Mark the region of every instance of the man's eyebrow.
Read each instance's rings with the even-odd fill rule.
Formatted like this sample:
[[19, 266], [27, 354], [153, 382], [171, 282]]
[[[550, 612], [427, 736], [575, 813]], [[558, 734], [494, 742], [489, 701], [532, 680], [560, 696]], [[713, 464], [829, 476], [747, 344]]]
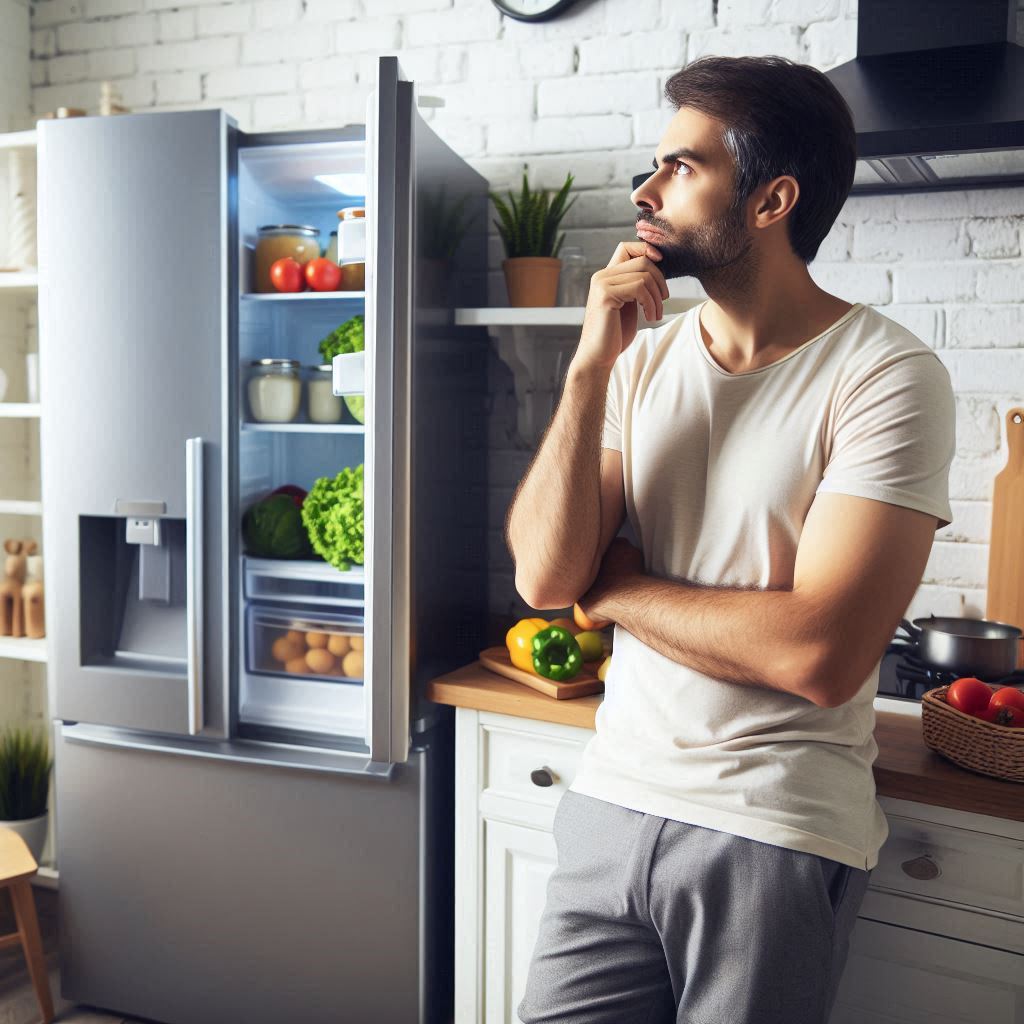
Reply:
[[[697, 164], [707, 166], [710, 162], [708, 158], [688, 147], [680, 147], [660, 158], [662, 164], [670, 164], [675, 162], [676, 160], [685, 158]], [[657, 158], [652, 161], [653, 169], [657, 170], [659, 165]]]

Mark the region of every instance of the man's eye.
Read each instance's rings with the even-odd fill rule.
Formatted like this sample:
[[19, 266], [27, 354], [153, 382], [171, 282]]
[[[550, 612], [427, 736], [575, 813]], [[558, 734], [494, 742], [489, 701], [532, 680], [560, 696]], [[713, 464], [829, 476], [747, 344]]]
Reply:
[[676, 172], [680, 168], [686, 168], [686, 174], [692, 173], [692, 169], [684, 162], [678, 159], [675, 163]]

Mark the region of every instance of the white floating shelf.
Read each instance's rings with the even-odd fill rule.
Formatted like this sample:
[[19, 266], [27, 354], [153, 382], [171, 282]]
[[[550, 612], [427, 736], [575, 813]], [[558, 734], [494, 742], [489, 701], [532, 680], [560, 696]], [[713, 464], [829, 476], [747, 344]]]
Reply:
[[46, 639], [17, 638], [0, 636], [0, 658], [37, 662], [45, 662], [47, 658]]
[[243, 293], [241, 297], [244, 301], [261, 302], [312, 302], [365, 300], [366, 291], [339, 291], [323, 292], [309, 291], [307, 292], [285, 293]]
[[365, 425], [356, 424], [280, 423], [260, 423], [244, 422], [241, 429], [245, 432], [300, 433], [308, 433], [361, 434], [365, 433]]
[[41, 408], [40, 403], [6, 403], [0, 402], [0, 417], [15, 418], [39, 418]]
[[0, 500], [0, 515], [11, 515], [38, 516], [42, 516], [42, 503], [39, 501], [15, 500]]
[[34, 271], [0, 271], [0, 291], [18, 294], [28, 294], [36, 292], [38, 288], [38, 273]]
[[34, 149], [37, 147], [37, 133], [35, 129], [22, 131], [4, 133], [0, 133], [0, 150], [17, 149], [27, 148]]

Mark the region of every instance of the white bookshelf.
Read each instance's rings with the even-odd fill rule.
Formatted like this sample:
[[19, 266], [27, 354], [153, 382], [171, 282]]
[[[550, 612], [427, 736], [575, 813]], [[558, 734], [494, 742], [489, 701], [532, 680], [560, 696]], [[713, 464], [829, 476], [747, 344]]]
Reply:
[[12, 132], [0, 133], [0, 151], [16, 149], [35, 149], [37, 146], [37, 133], [35, 129]]
[[40, 403], [10, 403], [0, 402], [0, 418], [39, 418], [41, 408]]
[[43, 663], [47, 661], [47, 648], [45, 639], [16, 638], [0, 636], [0, 658]]
[[28, 295], [35, 294], [38, 289], [38, 274], [33, 271], [0, 271], [0, 293], [15, 295]]

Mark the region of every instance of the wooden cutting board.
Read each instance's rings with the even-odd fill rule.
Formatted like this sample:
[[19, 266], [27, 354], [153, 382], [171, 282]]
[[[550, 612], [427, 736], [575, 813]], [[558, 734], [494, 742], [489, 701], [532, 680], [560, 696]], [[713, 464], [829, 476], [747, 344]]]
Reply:
[[[1006, 418], [1008, 458], [1006, 465], [994, 479], [986, 618], [1024, 627], [1024, 406], [1010, 408]], [[1018, 666], [1024, 666], [1024, 638], [1022, 638], [1018, 658]]]
[[512, 665], [507, 648], [503, 646], [495, 646], [480, 652], [479, 661], [488, 670], [531, 687], [536, 690], [556, 699], [568, 699], [603, 692], [605, 683], [597, 678], [596, 672], [601, 663], [597, 661], [586, 663], [579, 675], [568, 681], [558, 682], [541, 677]]

